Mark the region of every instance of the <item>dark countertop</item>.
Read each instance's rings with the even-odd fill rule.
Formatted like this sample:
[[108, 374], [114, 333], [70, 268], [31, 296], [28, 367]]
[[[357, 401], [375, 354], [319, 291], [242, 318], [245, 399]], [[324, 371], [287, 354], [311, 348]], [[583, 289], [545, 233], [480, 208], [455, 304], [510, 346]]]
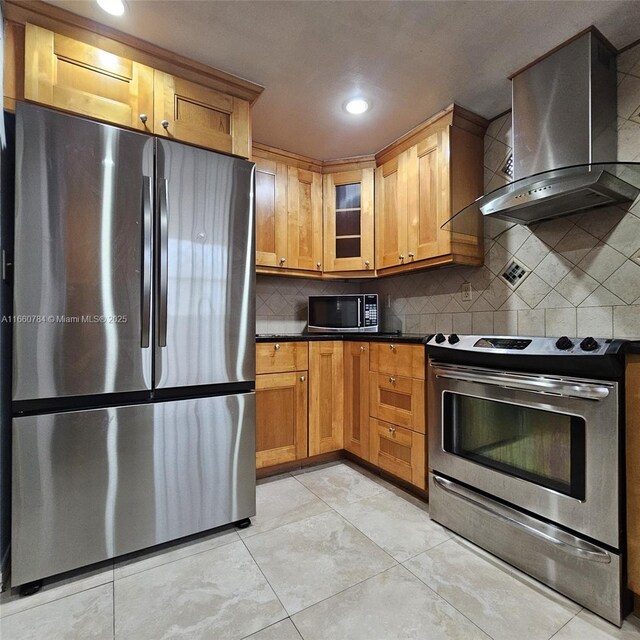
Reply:
[[341, 341], [387, 342], [424, 344], [432, 336], [419, 334], [361, 333], [332, 333], [328, 334], [321, 333], [303, 334], [257, 334], [255, 343], [276, 342], [307, 341], [328, 341], [343, 340]]
[[640, 340], [632, 340], [626, 345], [625, 352], [627, 354], [640, 354]]

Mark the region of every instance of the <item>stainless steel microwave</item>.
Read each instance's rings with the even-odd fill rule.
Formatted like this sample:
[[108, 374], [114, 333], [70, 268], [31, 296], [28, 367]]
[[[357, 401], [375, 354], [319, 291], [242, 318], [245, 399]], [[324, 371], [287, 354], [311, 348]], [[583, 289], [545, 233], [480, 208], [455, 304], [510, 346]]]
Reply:
[[332, 295], [312, 296], [308, 297], [308, 332], [378, 332], [378, 294], [354, 294], [352, 295]]

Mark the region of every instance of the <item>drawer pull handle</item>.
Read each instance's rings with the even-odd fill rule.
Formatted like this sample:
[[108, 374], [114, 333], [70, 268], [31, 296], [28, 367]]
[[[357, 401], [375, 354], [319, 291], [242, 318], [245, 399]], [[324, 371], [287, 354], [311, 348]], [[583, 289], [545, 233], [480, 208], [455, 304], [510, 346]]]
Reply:
[[279, 262], [281, 263], [279, 264], [284, 264], [286, 262], [286, 258], [285, 257], [281, 257]]
[[406, 257], [402, 254], [400, 254], [398, 258], [399, 258], [400, 261], [403, 261], [405, 258]]
[[322, 266], [321, 263], [322, 262], [317, 262], [316, 265], [317, 268], [320, 268]]
[[396, 350], [396, 346], [392, 344], [390, 345], [389, 346], [389, 347], [391, 351], [395, 351]]
[[389, 377], [389, 381], [390, 383], [394, 383], [396, 382], [396, 378], [394, 377]]
[[396, 428], [394, 427], [389, 427], [388, 430], [392, 434], [396, 432]]
[[364, 346], [360, 346], [360, 351], [362, 352], [366, 351], [366, 348]]
[[413, 252], [409, 252], [408, 254], [409, 258], [414, 258], [415, 254]]
[[146, 114], [142, 113], [139, 116], [139, 118], [142, 123], [146, 123], [148, 119], [148, 117]]
[[161, 121], [161, 126], [166, 130], [168, 130], [169, 126], [169, 121], [165, 119]]
[[277, 342], [274, 346], [275, 351], [276, 350], [279, 350], [281, 347], [282, 346], [278, 343]]
[[303, 382], [305, 381], [305, 376], [300, 376], [300, 381]]

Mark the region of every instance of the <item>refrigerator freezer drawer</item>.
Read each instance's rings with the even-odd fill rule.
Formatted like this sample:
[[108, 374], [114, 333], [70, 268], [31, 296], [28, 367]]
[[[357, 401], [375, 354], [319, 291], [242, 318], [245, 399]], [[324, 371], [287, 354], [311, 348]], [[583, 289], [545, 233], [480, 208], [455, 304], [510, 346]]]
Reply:
[[13, 424], [12, 583], [22, 584], [249, 517], [255, 515], [255, 393], [242, 394], [15, 418]]

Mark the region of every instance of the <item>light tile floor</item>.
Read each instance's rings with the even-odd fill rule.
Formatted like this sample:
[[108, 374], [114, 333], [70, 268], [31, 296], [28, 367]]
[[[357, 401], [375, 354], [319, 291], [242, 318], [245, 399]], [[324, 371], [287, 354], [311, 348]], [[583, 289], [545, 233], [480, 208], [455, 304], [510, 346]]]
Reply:
[[251, 638], [255, 640], [403, 640], [419, 639], [493, 640], [640, 640], [640, 620], [630, 616], [620, 630], [433, 522], [424, 503], [350, 463], [339, 463], [283, 475], [261, 482], [257, 489], [258, 511], [251, 528], [239, 531], [231, 527], [148, 552], [133, 555], [58, 581], [48, 581], [39, 593], [23, 599], [11, 592], [0, 595], [0, 637], [4, 640], [170, 640], [215, 640]]

